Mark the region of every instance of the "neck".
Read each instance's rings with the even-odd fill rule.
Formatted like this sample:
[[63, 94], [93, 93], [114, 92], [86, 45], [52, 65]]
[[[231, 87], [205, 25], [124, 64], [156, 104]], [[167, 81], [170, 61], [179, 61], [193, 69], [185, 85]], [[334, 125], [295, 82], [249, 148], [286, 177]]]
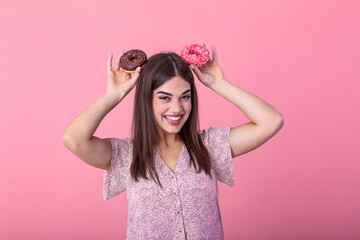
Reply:
[[160, 137], [159, 141], [157, 145], [157, 149], [160, 151], [166, 151], [166, 149], [173, 148], [177, 148], [178, 146], [183, 144], [183, 142], [177, 133], [171, 133], [171, 134], [162, 132], [164, 133], [161, 133], [159, 137]]
[[181, 142], [182, 142], [180, 138], [177, 134], [170, 134], [172, 135], [162, 136], [161, 137], [159, 143], [160, 146], [171, 147], [177, 145]]

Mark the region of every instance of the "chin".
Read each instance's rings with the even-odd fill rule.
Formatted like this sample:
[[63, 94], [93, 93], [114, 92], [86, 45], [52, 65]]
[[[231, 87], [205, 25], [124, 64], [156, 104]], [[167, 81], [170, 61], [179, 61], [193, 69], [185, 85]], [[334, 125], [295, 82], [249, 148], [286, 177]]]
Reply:
[[172, 129], [167, 128], [163, 129], [168, 133], [171, 133], [176, 134], [174, 133], [179, 133], [182, 128], [182, 125], [181, 127], [171, 128]]

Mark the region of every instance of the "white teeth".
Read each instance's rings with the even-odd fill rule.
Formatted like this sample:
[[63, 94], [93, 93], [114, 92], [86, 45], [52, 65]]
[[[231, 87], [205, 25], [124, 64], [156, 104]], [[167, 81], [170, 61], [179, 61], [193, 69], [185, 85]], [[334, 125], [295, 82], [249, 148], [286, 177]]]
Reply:
[[179, 120], [181, 117], [182, 116], [176, 117], [164, 116], [167, 118], [174, 121]]

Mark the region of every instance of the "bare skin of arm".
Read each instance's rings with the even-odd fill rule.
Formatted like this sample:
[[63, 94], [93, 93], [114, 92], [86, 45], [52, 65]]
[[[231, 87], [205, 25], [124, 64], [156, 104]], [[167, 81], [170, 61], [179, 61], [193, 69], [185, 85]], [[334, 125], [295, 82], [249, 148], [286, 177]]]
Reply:
[[103, 119], [113, 108], [117, 106], [121, 101], [131, 90], [135, 85], [141, 73], [137, 69], [131, 78], [131, 73], [126, 73], [120, 69], [119, 62], [122, 53], [118, 58], [113, 71], [112, 64], [112, 54], [109, 55], [107, 68], [108, 72], [107, 90], [104, 96], [103, 96], [94, 103], [84, 110], [69, 123], [62, 136], [62, 140], [65, 146], [78, 157], [86, 163], [92, 166], [105, 170], [109, 170], [111, 163], [112, 151], [111, 138], [106, 138], [102, 139], [93, 135]]
[[249, 122], [230, 129], [230, 143], [232, 155], [233, 158], [239, 156], [255, 149], [262, 145], [277, 133], [282, 127], [284, 123], [284, 120], [281, 114], [273, 107], [268, 103], [256, 96], [238, 87], [231, 83], [226, 79], [218, 62], [217, 52], [214, 44], [212, 44], [212, 59], [208, 61], [205, 65], [199, 67], [192, 65], [194, 72], [202, 83], [229, 101], [241, 110], [252, 122]]

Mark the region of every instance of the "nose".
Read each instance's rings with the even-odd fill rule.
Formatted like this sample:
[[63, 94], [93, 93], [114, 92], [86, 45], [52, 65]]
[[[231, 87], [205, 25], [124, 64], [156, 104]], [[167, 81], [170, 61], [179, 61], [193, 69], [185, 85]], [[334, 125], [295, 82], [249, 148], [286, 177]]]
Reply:
[[181, 102], [177, 100], [174, 100], [171, 105], [171, 109], [174, 114], [178, 114], [182, 112], [183, 108]]

